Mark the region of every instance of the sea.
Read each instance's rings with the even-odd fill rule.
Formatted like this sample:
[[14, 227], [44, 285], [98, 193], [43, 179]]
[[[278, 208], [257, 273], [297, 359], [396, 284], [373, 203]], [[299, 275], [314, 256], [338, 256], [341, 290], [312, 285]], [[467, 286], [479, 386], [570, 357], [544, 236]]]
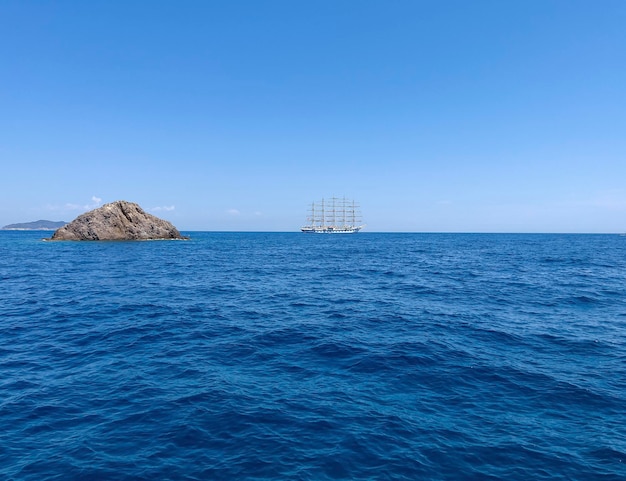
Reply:
[[362, 233], [351, 235], [320, 235], [295, 233], [185, 232], [189, 241], [97, 242], [45, 242], [51, 233], [0, 231], [0, 480], [84, 480], [626, 480], [626, 237], [617, 235]]

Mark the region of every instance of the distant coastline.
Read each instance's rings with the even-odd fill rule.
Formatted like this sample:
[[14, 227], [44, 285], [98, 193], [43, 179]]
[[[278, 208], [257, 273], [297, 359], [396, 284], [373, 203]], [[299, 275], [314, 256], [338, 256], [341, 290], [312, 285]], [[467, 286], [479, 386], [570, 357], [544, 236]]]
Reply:
[[63, 221], [38, 220], [31, 222], [10, 224], [3, 227], [0, 230], [55, 230], [67, 224], [67, 222]]

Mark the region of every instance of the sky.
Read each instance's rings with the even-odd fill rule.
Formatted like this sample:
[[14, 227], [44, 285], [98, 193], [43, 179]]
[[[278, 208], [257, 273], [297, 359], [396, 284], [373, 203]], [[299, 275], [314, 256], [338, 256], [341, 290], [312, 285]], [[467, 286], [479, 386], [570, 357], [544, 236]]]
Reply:
[[626, 233], [626, 0], [347, 0], [57, 1], [1, 0], [0, 5], [0, 225], [41, 219], [70, 221], [83, 212], [116, 200], [132, 201], [184, 231], [297, 231], [305, 222], [311, 202], [334, 196], [351, 198], [360, 204], [366, 232], [505, 232]]

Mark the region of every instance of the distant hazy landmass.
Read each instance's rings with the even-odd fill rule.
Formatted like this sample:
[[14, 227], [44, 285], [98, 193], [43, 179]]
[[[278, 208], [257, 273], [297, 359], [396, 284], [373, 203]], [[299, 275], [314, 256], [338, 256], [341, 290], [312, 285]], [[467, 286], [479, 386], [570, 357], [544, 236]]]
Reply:
[[67, 222], [63, 221], [38, 220], [38, 221], [22, 223], [10, 224], [3, 227], [2, 226], [2, 230], [55, 230], [67, 224]]

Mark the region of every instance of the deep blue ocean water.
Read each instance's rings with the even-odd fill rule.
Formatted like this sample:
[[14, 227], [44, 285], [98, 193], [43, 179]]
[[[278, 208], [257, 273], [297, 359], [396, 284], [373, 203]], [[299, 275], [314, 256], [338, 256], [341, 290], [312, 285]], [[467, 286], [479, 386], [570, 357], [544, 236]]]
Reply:
[[189, 233], [191, 241], [121, 242], [41, 242], [46, 233], [0, 231], [0, 480], [332, 480], [337, 479], [426, 480], [626, 480], [626, 238], [615, 235], [361, 234], [344, 236], [309, 235], [297, 233]]

